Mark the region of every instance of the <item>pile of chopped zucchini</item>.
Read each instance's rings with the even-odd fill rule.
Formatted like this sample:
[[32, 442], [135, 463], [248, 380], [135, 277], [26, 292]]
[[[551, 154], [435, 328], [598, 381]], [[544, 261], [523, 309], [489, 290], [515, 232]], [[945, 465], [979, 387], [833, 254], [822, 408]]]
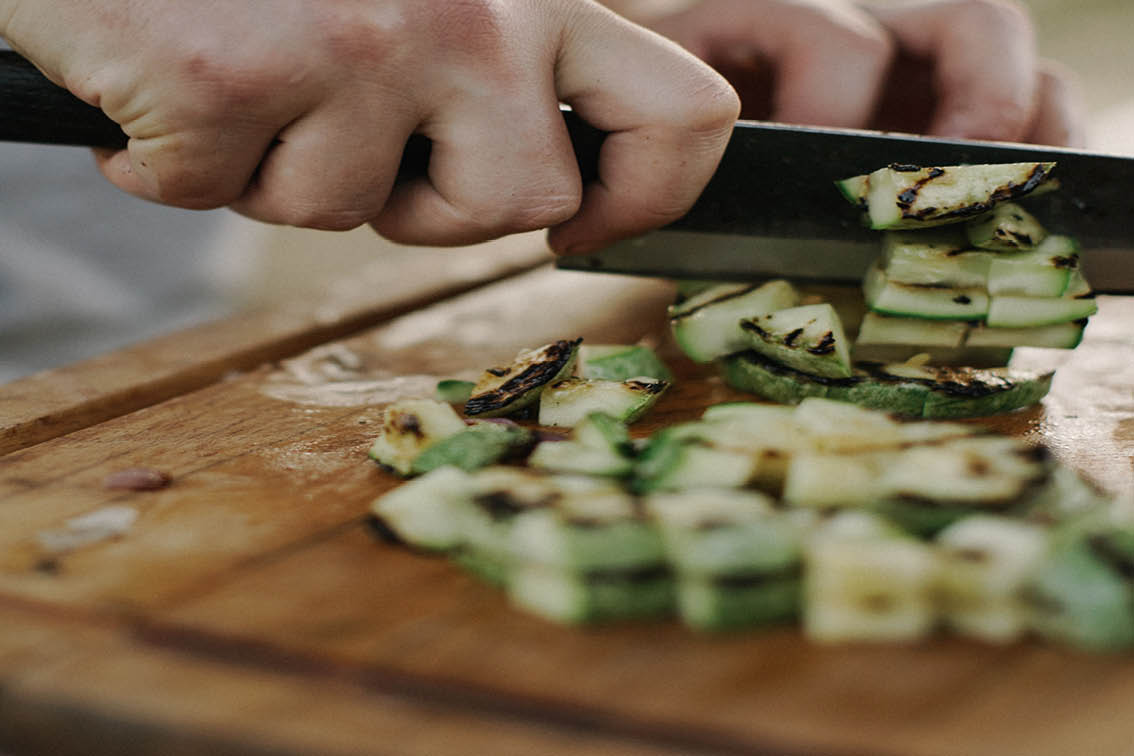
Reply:
[[[531, 411], [543, 426], [575, 427], [597, 412], [609, 417], [623, 429], [650, 410], [669, 386], [673, 374], [647, 345], [605, 345], [581, 347], [581, 339], [557, 341], [535, 349], [521, 351], [509, 365], [488, 368], [477, 382], [448, 379], [438, 382], [435, 399], [407, 399], [387, 406], [381, 431], [370, 448], [370, 458], [390, 471], [404, 477], [422, 474], [446, 465], [472, 470], [526, 455], [538, 439], [535, 433], [508, 418], [532, 418]], [[541, 453], [540, 459], [563, 452], [567, 448]], [[452, 405], [461, 405], [466, 418], [462, 418]]]
[[950, 418], [990, 415], [1038, 403], [1049, 390], [1053, 375], [1007, 368], [1013, 347], [1075, 348], [1089, 318], [1097, 309], [1092, 290], [1079, 269], [1079, 249], [1073, 238], [1049, 233], [1034, 216], [1013, 201], [1027, 194], [1055, 189], [1051, 162], [926, 168], [896, 165], [838, 183], [845, 197], [863, 209], [868, 225], [883, 231], [881, 253], [862, 284], [866, 311], [852, 344], [835, 309], [827, 303], [804, 302], [788, 281], [776, 280], [760, 285], [704, 284], [669, 310], [675, 343], [696, 363], [718, 362], [727, 384], [777, 402], [793, 404], [807, 397], [831, 398], [919, 418]]
[[1111, 500], [1040, 449], [969, 424], [897, 420], [889, 415], [836, 401], [808, 398], [794, 408], [745, 402], [710, 406], [699, 420], [666, 428], [634, 441], [624, 424], [601, 412], [588, 415], [566, 439], [539, 441], [523, 464], [466, 470], [442, 465], [375, 500], [372, 510], [388, 530], [415, 547], [448, 556], [478, 577], [504, 590], [516, 606], [554, 621], [572, 624], [674, 616], [698, 631], [734, 631], [796, 622], [817, 642], [914, 641], [942, 631], [1003, 644], [1033, 635], [1083, 648], [1104, 650], [1134, 647], [1134, 524], [1118, 520]]

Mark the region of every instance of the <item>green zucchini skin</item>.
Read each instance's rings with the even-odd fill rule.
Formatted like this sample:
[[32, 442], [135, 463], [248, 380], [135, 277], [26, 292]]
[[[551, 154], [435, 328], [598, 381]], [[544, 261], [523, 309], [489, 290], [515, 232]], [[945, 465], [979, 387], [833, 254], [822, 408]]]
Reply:
[[653, 378], [670, 383], [674, 380], [672, 372], [650, 347], [642, 345], [582, 345], [579, 355], [580, 373], [582, 378], [615, 381], [623, 381], [643, 377]]
[[796, 404], [808, 397], [830, 398], [909, 417], [936, 419], [977, 417], [1011, 411], [1038, 403], [1049, 391], [1053, 374], [1015, 373], [1008, 369], [922, 368], [922, 374], [899, 374], [894, 366], [860, 363], [854, 376], [847, 379], [827, 379], [802, 373], [768, 359], [754, 352], [745, 352], [721, 360], [722, 375], [727, 385], [779, 403]]
[[495, 423], [479, 423], [433, 444], [419, 454], [412, 463], [411, 474], [419, 475], [444, 466], [452, 466], [471, 471], [514, 457], [521, 456], [532, 448], [536, 438], [530, 430], [517, 426], [500, 425]]

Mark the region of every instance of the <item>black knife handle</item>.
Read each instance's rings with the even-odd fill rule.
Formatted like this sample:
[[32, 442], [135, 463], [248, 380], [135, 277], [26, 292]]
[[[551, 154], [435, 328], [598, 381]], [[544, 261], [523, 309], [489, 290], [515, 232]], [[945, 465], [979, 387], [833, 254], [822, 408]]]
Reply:
[[[0, 50], [0, 141], [110, 148], [120, 149], [126, 146], [127, 138], [119, 126], [100, 110], [84, 102], [49, 80], [29, 62], [15, 52]], [[584, 183], [597, 177], [598, 154], [605, 134], [591, 126], [569, 110], [563, 112]], [[426, 175], [432, 143], [424, 136], [414, 134], [406, 143], [397, 180]]]

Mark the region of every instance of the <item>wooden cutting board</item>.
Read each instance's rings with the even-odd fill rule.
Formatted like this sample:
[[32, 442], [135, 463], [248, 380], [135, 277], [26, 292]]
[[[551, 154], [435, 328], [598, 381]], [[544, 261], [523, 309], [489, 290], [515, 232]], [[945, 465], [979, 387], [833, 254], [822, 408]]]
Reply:
[[[461, 377], [555, 338], [582, 336], [592, 344], [649, 340], [677, 370], [679, 382], [637, 431], [695, 417], [709, 403], [744, 398], [677, 354], [665, 335], [664, 311], [673, 290], [664, 282], [571, 274], [544, 268], [441, 301], [299, 356], [249, 369], [127, 412], [109, 412], [0, 459], [0, 741], [50, 753], [523, 753], [1127, 754], [1134, 750], [1134, 655], [1091, 656], [1033, 642], [1002, 648], [943, 638], [912, 646], [821, 647], [790, 630], [704, 637], [670, 622], [564, 629], [512, 610], [501, 595], [441, 560], [387, 544], [373, 534], [365, 517], [370, 501], [397, 482], [365, 459], [385, 402], [429, 393], [438, 377]], [[1018, 359], [1060, 368], [1045, 406], [986, 421], [1001, 430], [1048, 443], [1064, 461], [1126, 497], [1134, 488], [1134, 299], [1105, 298], [1082, 346], [1073, 352], [1033, 352]], [[78, 516], [108, 511], [134, 518], [125, 532], [67, 550], [49, 548]], [[136, 465], [170, 473], [173, 484], [159, 491], [125, 492], [104, 488], [106, 474]], [[25, 384], [22, 428], [37, 410]], [[55, 396], [52, 411], [68, 419]]]

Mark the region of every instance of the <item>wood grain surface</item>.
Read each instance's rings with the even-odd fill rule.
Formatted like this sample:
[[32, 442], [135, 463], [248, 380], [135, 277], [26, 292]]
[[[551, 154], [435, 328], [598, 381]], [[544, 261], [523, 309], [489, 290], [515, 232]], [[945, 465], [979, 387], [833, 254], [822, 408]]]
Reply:
[[[645, 340], [658, 346], [680, 379], [636, 432], [694, 417], [708, 404], [742, 397], [676, 354], [665, 334], [664, 307], [673, 295], [669, 284], [540, 269], [434, 305], [295, 358], [244, 373], [0, 457], [0, 613], [24, 630], [0, 629], [0, 731], [28, 740], [36, 722], [99, 721], [99, 739], [76, 736], [87, 753], [120, 753], [129, 731], [205, 753], [210, 742], [240, 752], [425, 753], [557, 753], [578, 740], [580, 753], [1066, 754], [1127, 754], [1133, 741], [1134, 657], [1085, 655], [1031, 642], [1003, 649], [945, 638], [905, 647], [822, 647], [807, 642], [793, 629], [721, 637], [699, 635], [668, 621], [577, 630], [557, 627], [509, 608], [502, 596], [444, 561], [387, 544], [375, 536], [364, 517], [371, 500], [397, 483], [364, 457], [385, 402], [428, 393], [439, 377], [466, 377], [527, 347], [578, 335], [595, 344]], [[1048, 443], [1064, 461], [1125, 497], [1134, 493], [1134, 299], [1104, 298], [1082, 346], [1073, 352], [1023, 351], [1016, 358], [1032, 366], [1059, 366], [1054, 391], [1041, 407], [986, 421], [997, 429]], [[51, 537], [72, 529], [75, 517], [111, 510], [136, 517], [123, 533], [65, 550]], [[106, 474], [135, 465], [166, 471], [174, 481], [162, 491], [124, 492], [104, 488]], [[34, 645], [39, 626], [71, 664], [41, 674]], [[404, 714], [410, 722], [438, 717], [439, 735], [386, 722]], [[306, 689], [315, 711], [308, 722], [295, 721]], [[345, 731], [321, 736], [340, 710]], [[229, 687], [246, 704], [224, 708]], [[394, 748], [372, 737], [398, 737]]]
[[23, 448], [196, 389], [229, 375], [298, 353], [331, 340], [342, 337], [427, 304], [544, 263], [550, 254], [527, 235], [458, 250], [429, 248], [387, 247], [382, 258], [319, 294], [287, 305], [255, 311], [217, 323], [207, 324], [72, 365], [48, 371], [0, 386], [0, 454]]

